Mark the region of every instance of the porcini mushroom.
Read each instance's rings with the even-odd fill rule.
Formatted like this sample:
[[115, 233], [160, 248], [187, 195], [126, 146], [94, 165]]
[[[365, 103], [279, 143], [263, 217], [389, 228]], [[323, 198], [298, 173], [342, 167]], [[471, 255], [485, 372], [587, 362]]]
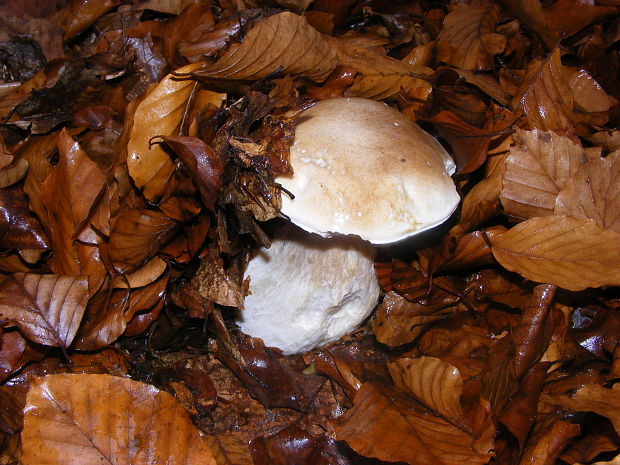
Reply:
[[[245, 333], [262, 338], [266, 344], [280, 348], [287, 354], [305, 351], [332, 341], [353, 330], [370, 314], [376, 303], [379, 291], [372, 265], [374, 253], [371, 247], [360, 246], [360, 238], [373, 244], [393, 243], [437, 226], [450, 217], [460, 200], [451, 176], [455, 170], [455, 163], [438, 142], [403, 114], [383, 103], [359, 98], [337, 98], [318, 102], [299, 116], [290, 155], [294, 175], [277, 178], [284, 188], [294, 194], [294, 198], [283, 196], [282, 211], [295, 224], [306, 231], [325, 237], [322, 241], [311, 234], [294, 233], [294, 240], [276, 236], [271, 250], [263, 249], [250, 263], [245, 275], [250, 277], [250, 295], [246, 297], [244, 310], [239, 312], [238, 324]], [[359, 286], [365, 287], [366, 292], [360, 291]], [[332, 240], [334, 249], [328, 246]]]

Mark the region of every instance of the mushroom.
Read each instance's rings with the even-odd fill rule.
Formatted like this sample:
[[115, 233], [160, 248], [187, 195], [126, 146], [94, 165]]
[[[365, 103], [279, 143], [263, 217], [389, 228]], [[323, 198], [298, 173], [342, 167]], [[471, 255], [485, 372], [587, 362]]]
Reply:
[[244, 333], [262, 338], [266, 344], [282, 349], [285, 354], [299, 353], [331, 342], [358, 327], [375, 307], [380, 290], [373, 270], [374, 244], [389, 244], [420, 233], [441, 224], [450, 217], [461, 199], [450, 176], [456, 171], [454, 161], [435, 139], [398, 111], [383, 103], [359, 98], [338, 98], [318, 102], [299, 116], [289, 157], [295, 174], [276, 179], [285, 189], [293, 193], [295, 198], [283, 197], [281, 210], [293, 223], [307, 232], [290, 229], [277, 232], [270, 249], [261, 249], [249, 264], [245, 274], [250, 279], [249, 294], [245, 300], [245, 309], [238, 313], [238, 324]]

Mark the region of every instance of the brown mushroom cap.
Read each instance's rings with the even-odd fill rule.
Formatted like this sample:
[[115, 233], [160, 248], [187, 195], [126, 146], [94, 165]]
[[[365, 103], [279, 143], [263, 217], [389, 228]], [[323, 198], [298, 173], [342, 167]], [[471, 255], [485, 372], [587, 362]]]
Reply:
[[295, 174], [276, 178], [281, 185], [294, 194], [294, 200], [283, 194], [282, 210], [294, 223], [307, 231], [327, 236], [335, 234], [352, 234], [377, 244], [394, 242], [436, 226], [448, 219], [457, 206], [460, 199], [450, 175], [455, 171], [454, 162], [438, 142], [403, 114], [383, 103], [359, 98], [338, 98], [321, 101], [301, 114], [296, 125], [295, 139], [291, 148], [290, 161]]

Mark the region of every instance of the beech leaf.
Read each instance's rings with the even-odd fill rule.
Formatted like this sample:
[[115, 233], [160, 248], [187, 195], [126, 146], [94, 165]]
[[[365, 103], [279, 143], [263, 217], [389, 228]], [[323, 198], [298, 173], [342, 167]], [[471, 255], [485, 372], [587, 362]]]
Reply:
[[599, 157], [589, 160], [581, 166], [576, 175], [571, 177], [567, 184], [557, 197], [554, 211], [555, 215], [567, 215], [579, 218], [591, 218], [600, 226], [605, 229], [612, 229], [620, 234], [620, 149], [604, 158]]
[[471, 436], [439, 417], [414, 409], [411, 404], [397, 395], [372, 383], [365, 383], [355, 396], [354, 405], [342, 418], [341, 424], [336, 430], [336, 439], [346, 441], [358, 454], [392, 462], [404, 462], [419, 465], [452, 465], [485, 464], [490, 459], [495, 429], [490, 420], [483, 436], [474, 440]]
[[487, 70], [492, 69], [494, 55], [502, 53], [506, 46], [506, 37], [495, 32], [500, 16], [499, 7], [493, 4], [489, 7], [465, 7], [452, 11], [445, 17], [442, 29], [437, 40], [437, 59], [455, 67], [470, 70]]
[[106, 463], [113, 464], [149, 464], [172, 463], [182, 465], [216, 465], [215, 459], [189, 418], [189, 414], [171, 395], [152, 386], [125, 378], [96, 374], [56, 374], [34, 379], [26, 399], [24, 426], [22, 433], [23, 454], [21, 458], [24, 465], [86, 465]]
[[409, 98], [420, 103], [425, 102], [431, 93], [432, 87], [425, 79], [430, 76], [431, 70], [423, 66], [412, 65], [354, 44], [350, 44], [344, 39], [325, 36], [326, 41], [338, 52], [339, 64], [353, 68], [359, 72], [354, 81], [353, 85], [347, 90], [346, 94], [366, 98], [378, 100], [392, 97], [403, 89]]
[[245, 35], [241, 44], [233, 44], [225, 54], [212, 65], [208, 65], [194, 73], [198, 77], [205, 79], [246, 80], [257, 80], [265, 78], [276, 72], [295, 76], [302, 75], [306, 78], [317, 81], [323, 81], [338, 63], [336, 53], [314, 28], [309, 25], [304, 17], [287, 11], [261, 20]]
[[88, 282], [86, 277], [80, 276], [41, 275], [30, 273], [16, 273], [7, 277], [0, 285], [0, 314], [14, 324], [18, 326], [24, 335], [34, 342], [41, 344], [66, 348], [71, 344], [80, 325], [89, 296], [88, 291]]
[[500, 197], [502, 204], [508, 214], [520, 218], [528, 218], [539, 216], [552, 215], [556, 206], [556, 198], [559, 193], [578, 172], [585, 159], [583, 148], [567, 137], [559, 135], [551, 131], [540, 131], [535, 129], [531, 131], [517, 130], [514, 136], [515, 145], [510, 149], [510, 154], [505, 163], [505, 172], [503, 178], [503, 185]]
[[21, 158], [16, 162], [8, 166], [4, 167], [0, 170], [0, 188], [4, 188], [14, 184], [22, 179], [26, 174], [28, 170], [29, 165], [27, 160]]
[[521, 223], [499, 236], [491, 239], [492, 251], [497, 261], [508, 270], [516, 272], [533, 281], [553, 284], [568, 290], [576, 291], [591, 287], [620, 284], [620, 234], [611, 230], [603, 230], [592, 220], [584, 220], [566, 216], [548, 216], [532, 218]]
[[396, 387], [402, 391], [409, 393], [437, 414], [459, 428], [466, 430], [467, 426], [461, 404], [461, 397], [463, 389], [463, 382], [459, 370], [450, 364], [434, 357], [424, 357], [417, 358], [400, 358], [388, 364], [392, 378]]
[[[154, 201], [162, 195], [167, 182], [174, 170], [174, 164], [162, 147], [150, 144], [152, 137], [174, 135], [182, 121], [192, 91], [196, 85], [195, 81], [188, 79], [179, 79], [173, 74], [169, 74], [151, 89], [136, 109], [127, 147], [127, 164], [129, 173], [135, 184], [139, 189], [143, 189], [143, 193], [147, 199]], [[203, 63], [193, 63], [177, 70], [175, 74], [189, 73], [199, 67]]]

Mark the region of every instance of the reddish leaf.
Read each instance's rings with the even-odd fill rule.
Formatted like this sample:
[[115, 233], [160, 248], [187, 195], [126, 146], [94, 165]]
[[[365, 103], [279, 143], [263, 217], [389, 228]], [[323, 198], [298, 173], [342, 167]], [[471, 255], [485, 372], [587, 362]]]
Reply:
[[15, 273], [0, 283], [0, 313], [13, 324], [18, 326], [25, 335], [33, 341], [42, 344], [66, 348], [71, 344], [80, 324], [89, 297], [87, 280], [80, 276], [39, 275], [33, 274]]
[[0, 330], [0, 382], [4, 381], [9, 376], [17, 370], [20, 366], [19, 362], [26, 348], [26, 341], [18, 331], [9, 331], [9, 332]]
[[461, 174], [469, 173], [474, 171], [483, 164], [486, 159], [490, 138], [485, 132], [474, 126], [464, 121], [451, 111], [442, 111], [431, 118], [424, 120], [436, 126], [440, 134], [448, 140], [452, 149], [457, 167], [457, 172]]
[[33, 217], [28, 208], [27, 204], [27, 200], [22, 190], [17, 188], [0, 190], [0, 248], [28, 249], [44, 249], [48, 248], [48, 240], [38, 221]]
[[212, 148], [201, 140], [196, 138], [186, 137], [162, 137], [162, 143], [178, 155], [184, 164], [199, 190], [203, 204], [213, 212], [222, 183], [223, 165], [218, 155], [214, 152]]
[[579, 425], [569, 423], [550, 416], [538, 422], [532, 433], [527, 445], [521, 456], [519, 465], [546, 465], [550, 463], [554, 463], [571, 438], [576, 437], [580, 431]]

